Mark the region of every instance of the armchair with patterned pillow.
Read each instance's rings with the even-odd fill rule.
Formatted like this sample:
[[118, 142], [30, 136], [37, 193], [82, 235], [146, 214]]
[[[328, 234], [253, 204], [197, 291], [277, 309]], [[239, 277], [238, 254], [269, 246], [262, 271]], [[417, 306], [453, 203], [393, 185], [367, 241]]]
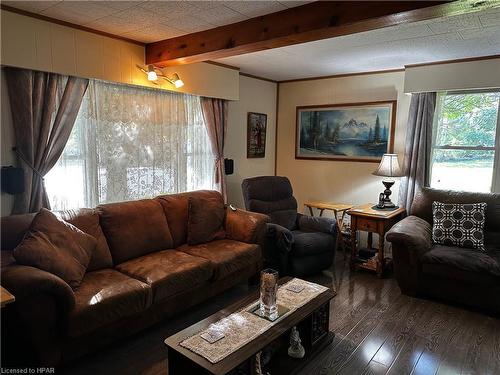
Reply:
[[297, 212], [297, 202], [293, 195], [292, 187], [288, 178], [279, 176], [261, 176], [243, 180], [242, 187], [245, 204], [247, 210], [268, 215], [272, 222], [267, 224], [267, 232], [266, 243], [264, 247], [264, 258], [267, 266], [276, 268], [281, 275], [305, 276], [317, 273], [330, 267], [334, 261], [337, 231], [337, 224], [335, 220], [330, 218], [305, 216]]
[[[467, 305], [498, 314], [500, 309], [500, 194], [459, 192], [423, 188], [417, 194], [412, 205], [410, 215], [393, 226], [386, 235], [386, 239], [392, 243], [392, 248], [395, 276], [402, 292], [414, 296], [427, 296]], [[460, 211], [460, 207], [470, 212], [465, 215]]]

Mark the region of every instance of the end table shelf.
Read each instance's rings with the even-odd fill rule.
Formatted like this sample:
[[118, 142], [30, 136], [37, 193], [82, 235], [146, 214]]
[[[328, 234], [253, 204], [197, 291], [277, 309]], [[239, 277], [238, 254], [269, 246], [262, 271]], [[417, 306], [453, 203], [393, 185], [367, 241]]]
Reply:
[[[386, 258], [384, 254], [385, 236], [386, 232], [397, 222], [403, 218], [406, 212], [404, 208], [398, 208], [392, 211], [379, 211], [372, 208], [374, 204], [368, 203], [351, 209], [347, 212], [351, 217], [351, 269], [354, 270], [360, 268], [375, 271], [379, 277], [382, 277], [386, 268], [391, 262], [391, 258]], [[367, 259], [363, 259], [358, 256], [358, 250], [356, 240], [357, 231], [364, 231], [368, 232], [368, 251], [376, 250], [376, 255]], [[373, 247], [373, 233], [379, 234], [378, 247], [375, 250]]]

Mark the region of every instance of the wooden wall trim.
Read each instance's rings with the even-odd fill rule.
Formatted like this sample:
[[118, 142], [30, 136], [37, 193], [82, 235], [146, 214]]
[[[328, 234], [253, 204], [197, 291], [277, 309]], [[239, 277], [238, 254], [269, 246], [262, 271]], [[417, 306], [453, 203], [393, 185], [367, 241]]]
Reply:
[[278, 83], [278, 81], [271, 79], [263, 77], [250, 74], [242, 72], [240, 72], [240, 75], [243, 76], [260, 80], [274, 83]]
[[458, 63], [467, 62], [471, 62], [485, 60], [495, 59], [499, 59], [500, 58], [500, 54], [496, 54], [494, 55], [482, 56], [467, 58], [448, 60], [444, 60], [425, 63], [413, 64], [405, 65], [405, 68], [410, 68], [428, 66], [446, 64]]
[[229, 69], [240, 71], [240, 68], [235, 66], [230, 65], [218, 62], [216, 61], [208, 60], [204, 62], [206, 63], [217, 66], [222, 67]]
[[396, 69], [380, 70], [375, 71], [371, 71], [351, 73], [339, 74], [323, 76], [310, 77], [304, 78], [294, 79], [279, 81], [279, 83], [286, 83], [306, 81], [317, 80], [337, 78], [349, 77], [356, 76], [365, 75], [384, 74], [389, 73], [402, 72], [406, 70], [403, 68]]
[[103, 36], [124, 41], [145, 47], [146, 44], [135, 40], [113, 34], [97, 30], [91, 28], [76, 24], [68, 22], [45, 16], [27, 11], [15, 8], [4, 4], [0, 4], [0, 9], [6, 11], [37, 19], [48, 22], [72, 28], [84, 31]]

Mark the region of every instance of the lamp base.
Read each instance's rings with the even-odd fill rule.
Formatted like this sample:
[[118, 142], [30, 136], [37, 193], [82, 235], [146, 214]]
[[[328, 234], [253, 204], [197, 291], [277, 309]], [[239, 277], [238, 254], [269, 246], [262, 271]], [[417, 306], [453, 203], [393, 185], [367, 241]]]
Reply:
[[382, 181], [383, 184], [385, 188], [384, 192], [380, 194], [379, 204], [376, 205], [372, 207], [373, 209], [382, 211], [389, 211], [396, 210], [398, 207], [391, 201], [390, 196], [392, 192], [391, 191], [391, 187], [394, 185], [395, 181], [393, 180], [387, 179]]
[[374, 205], [373, 207], [372, 205], [372, 209], [379, 211], [393, 211], [399, 208], [399, 206], [389, 207], [379, 207], [378, 205]]

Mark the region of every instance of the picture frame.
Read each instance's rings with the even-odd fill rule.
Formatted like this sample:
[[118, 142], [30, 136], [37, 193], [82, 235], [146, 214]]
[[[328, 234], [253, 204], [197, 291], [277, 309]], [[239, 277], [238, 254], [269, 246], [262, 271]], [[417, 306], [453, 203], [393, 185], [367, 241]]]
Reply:
[[267, 125], [267, 114], [258, 113], [254, 112], [248, 112], [247, 121], [247, 158], [264, 158], [265, 156], [266, 141]]
[[381, 101], [308, 106], [296, 106], [296, 134], [295, 159], [325, 160], [371, 162], [380, 162], [383, 153], [393, 153], [397, 103], [396, 99], [395, 100]]

